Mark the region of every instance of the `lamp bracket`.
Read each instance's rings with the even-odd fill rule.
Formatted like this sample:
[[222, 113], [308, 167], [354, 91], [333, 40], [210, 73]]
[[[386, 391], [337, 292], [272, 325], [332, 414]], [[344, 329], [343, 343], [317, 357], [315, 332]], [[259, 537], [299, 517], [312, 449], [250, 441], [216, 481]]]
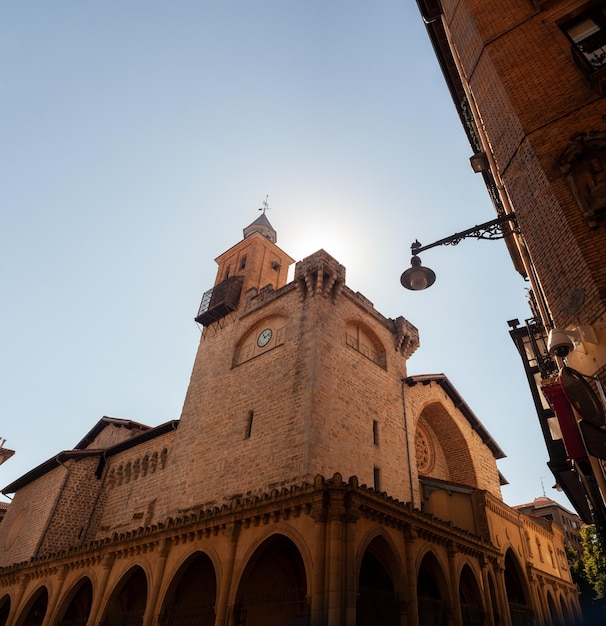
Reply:
[[[475, 238], [479, 240], [495, 240], [502, 239], [513, 231], [517, 231], [517, 225], [516, 218], [514, 213], [509, 213], [479, 225], [474, 226], [466, 230], [454, 234], [450, 236], [424, 246], [416, 240], [411, 246], [411, 252], [413, 256], [431, 248], [443, 245], [456, 245], [466, 238]], [[510, 222], [514, 224], [512, 230], [504, 231], [503, 225]]]

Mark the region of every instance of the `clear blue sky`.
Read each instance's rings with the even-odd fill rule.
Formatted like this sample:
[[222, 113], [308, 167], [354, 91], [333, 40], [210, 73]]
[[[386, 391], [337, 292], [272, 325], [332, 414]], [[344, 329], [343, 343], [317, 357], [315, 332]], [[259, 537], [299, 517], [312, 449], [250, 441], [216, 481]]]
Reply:
[[202, 293], [213, 285], [216, 269], [213, 259], [241, 239], [243, 228], [255, 219], [267, 193], [279, 246], [298, 261], [322, 247], [347, 267], [347, 285], [365, 294], [386, 317], [404, 316], [420, 329], [421, 347], [409, 362], [409, 374], [445, 373], [508, 456], [498, 466], [511, 484], [502, 489], [506, 503], [521, 504], [545, 493], [570, 508], [556, 490], [521, 363], [508, 334], [507, 319], [529, 317], [524, 280], [514, 271], [503, 242], [465, 241], [456, 247], [437, 248], [420, 256], [439, 276], [427, 292], [406, 292], [398, 282], [409, 263], [410, 245], [416, 238], [426, 244], [496, 216], [479, 175], [474, 175], [468, 161], [471, 151], [457, 117], [414, 0], [212, 0], [111, 0], [92, 2], [4, 2], [0, 15], [0, 273], [2, 290], [0, 356], [0, 435], [17, 454], [0, 468], [2, 487], [61, 450], [71, 449], [104, 414], [156, 425], [179, 417], [199, 337], [194, 319]]

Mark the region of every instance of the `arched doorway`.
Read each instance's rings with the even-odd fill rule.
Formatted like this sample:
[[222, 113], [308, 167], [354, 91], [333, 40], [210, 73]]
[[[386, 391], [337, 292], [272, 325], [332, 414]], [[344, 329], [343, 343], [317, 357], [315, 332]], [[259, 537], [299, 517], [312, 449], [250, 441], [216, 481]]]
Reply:
[[307, 593], [306, 573], [303, 561], [298, 549], [292, 541], [283, 535], [274, 535], [268, 539], [258, 548], [246, 567], [239, 585], [234, 613], [235, 618], [234, 622], [235, 626], [305, 626], [308, 622], [309, 611], [306, 597]]
[[365, 552], [359, 572], [356, 614], [356, 626], [399, 626], [400, 620], [399, 599], [395, 589], [393, 572], [395, 559], [391, 550], [383, 538], [377, 536], [369, 545]]
[[142, 567], [135, 566], [127, 573], [117, 585], [108, 602], [101, 622], [102, 626], [142, 626], [147, 598], [147, 579]]
[[446, 587], [444, 575], [441, 567], [436, 557], [432, 553], [428, 553], [423, 559], [420, 566], [417, 578], [417, 600], [419, 620], [419, 624], [426, 626], [443, 626], [447, 623], [449, 606], [446, 597]]
[[562, 626], [562, 624], [558, 613], [558, 609], [555, 601], [551, 593], [549, 591], [547, 594], [547, 601], [549, 613], [550, 621], [551, 626]]
[[16, 623], [19, 626], [40, 626], [44, 620], [48, 604], [48, 592], [46, 587], [41, 587], [30, 600], [26, 608]]
[[485, 623], [485, 613], [482, 600], [482, 595], [477, 580], [470, 567], [466, 564], [462, 569], [459, 582], [459, 596], [461, 611], [462, 622], [464, 626], [483, 626]]
[[565, 601], [563, 596], [560, 596], [560, 606], [564, 621], [565, 626], [572, 626], [577, 623], [571, 611]]
[[161, 626], [213, 626], [215, 621], [215, 610], [217, 587], [215, 569], [208, 555], [198, 551], [188, 559], [180, 568], [170, 585], [165, 600], [161, 618]]
[[92, 584], [89, 578], [86, 577], [81, 580], [78, 583], [67, 597], [65, 605], [65, 610], [60, 613], [61, 617], [57, 622], [57, 626], [86, 626], [92, 605], [92, 597], [93, 593]]
[[10, 600], [10, 596], [6, 595], [0, 599], [0, 626], [5, 626], [8, 620], [10, 612], [11, 601]]
[[522, 570], [517, 560], [510, 549], [508, 550], [505, 557], [505, 570], [504, 574], [506, 591], [512, 626], [532, 626], [534, 623], [534, 613], [529, 603], [527, 590]]

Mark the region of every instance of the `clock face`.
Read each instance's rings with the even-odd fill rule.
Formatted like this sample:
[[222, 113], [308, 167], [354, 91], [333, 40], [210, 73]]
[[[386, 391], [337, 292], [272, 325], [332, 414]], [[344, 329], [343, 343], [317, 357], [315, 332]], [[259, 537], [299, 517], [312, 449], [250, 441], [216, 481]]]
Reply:
[[272, 337], [272, 330], [269, 328], [265, 328], [259, 335], [257, 339], [257, 345], [260, 347], [265, 347], [270, 341]]

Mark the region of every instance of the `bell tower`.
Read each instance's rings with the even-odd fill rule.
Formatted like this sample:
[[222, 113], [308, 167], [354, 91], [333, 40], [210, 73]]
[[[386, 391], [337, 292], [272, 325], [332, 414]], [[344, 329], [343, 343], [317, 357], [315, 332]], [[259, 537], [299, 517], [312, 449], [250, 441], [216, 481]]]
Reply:
[[277, 246], [277, 233], [267, 218], [264, 209], [263, 214], [243, 230], [244, 239], [215, 259], [218, 269], [214, 287], [204, 293], [198, 314], [194, 320], [205, 326], [219, 320], [238, 308], [249, 290], [254, 288], [258, 290], [270, 285], [275, 291], [286, 284], [288, 268], [295, 261]]

